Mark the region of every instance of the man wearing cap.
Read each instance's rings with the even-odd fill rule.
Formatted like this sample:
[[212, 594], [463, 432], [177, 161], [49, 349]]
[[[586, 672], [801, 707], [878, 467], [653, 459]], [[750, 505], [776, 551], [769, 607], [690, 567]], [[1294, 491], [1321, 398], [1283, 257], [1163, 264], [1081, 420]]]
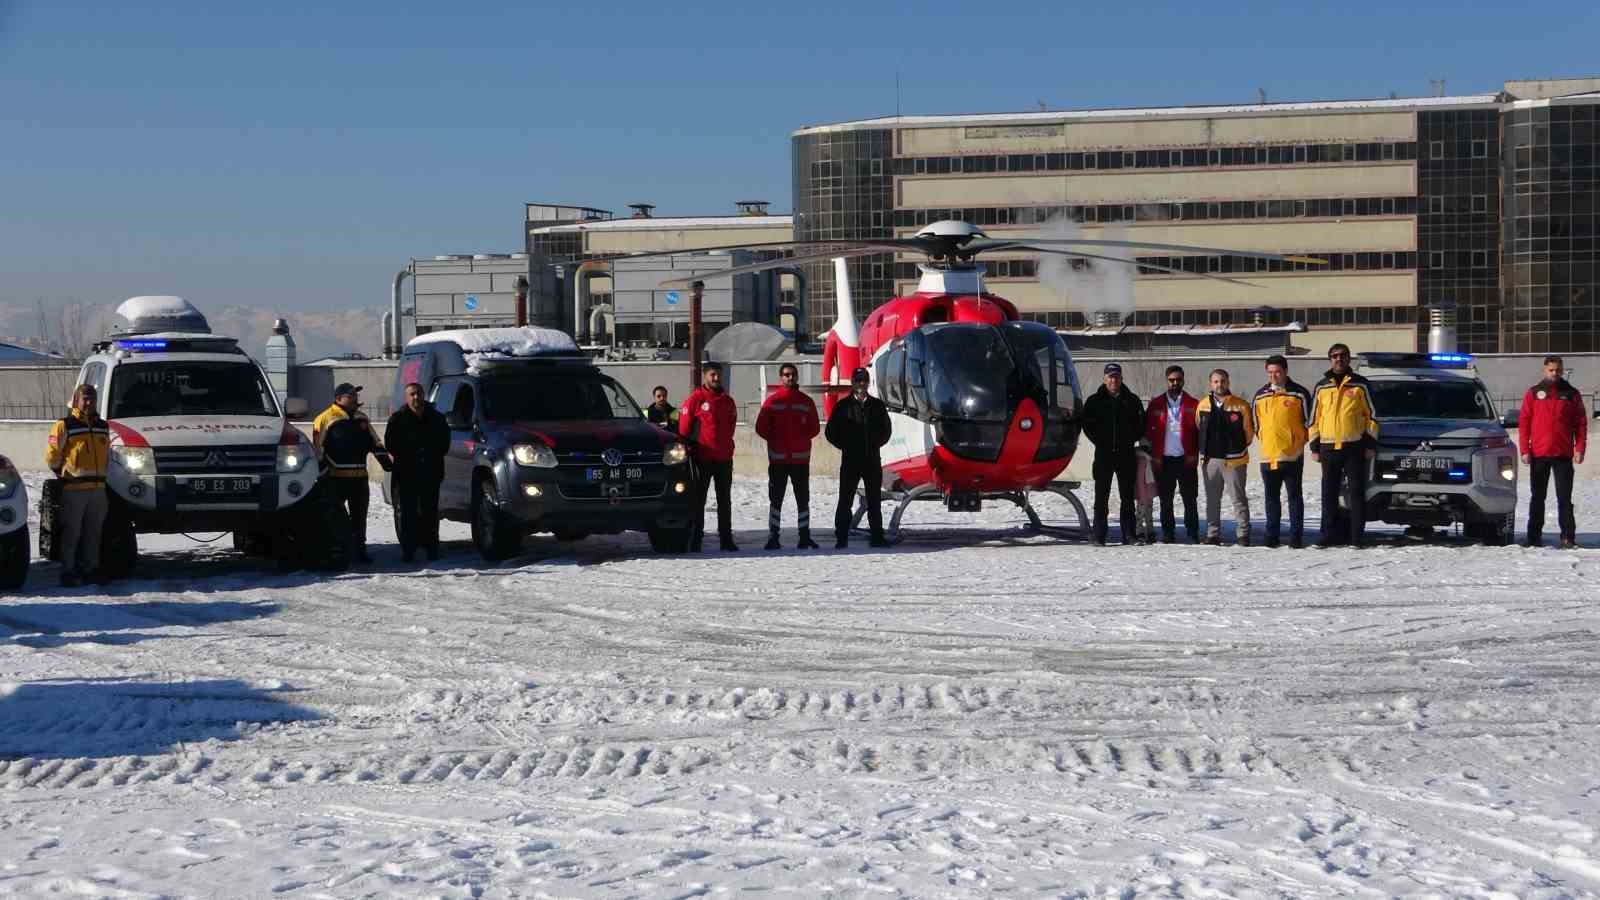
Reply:
[[835, 405], [826, 425], [826, 439], [841, 452], [839, 497], [835, 518], [836, 548], [847, 548], [853, 503], [858, 483], [864, 485], [870, 532], [870, 546], [887, 547], [882, 525], [881, 501], [882, 471], [880, 449], [892, 436], [892, 424], [886, 407], [881, 400], [869, 394], [870, 374], [864, 367], [853, 371], [851, 393]]
[[352, 558], [365, 564], [372, 561], [366, 550], [366, 533], [369, 502], [369, 488], [366, 455], [371, 452], [385, 471], [391, 470], [391, 461], [386, 451], [373, 432], [367, 416], [360, 411], [359, 393], [363, 388], [346, 382], [335, 387], [334, 403], [314, 420], [312, 438], [322, 464], [322, 471], [333, 494], [335, 502], [347, 510], [351, 529], [348, 539]]
[[1108, 527], [1110, 484], [1114, 476], [1117, 482], [1120, 504], [1121, 543], [1133, 544], [1136, 532], [1135, 508], [1137, 463], [1136, 448], [1143, 442], [1145, 408], [1138, 397], [1123, 384], [1121, 365], [1110, 362], [1103, 369], [1103, 386], [1086, 401], [1083, 410], [1083, 432], [1095, 446], [1093, 473], [1095, 484], [1093, 539], [1097, 545], [1105, 545]]
[[691, 533], [687, 548], [691, 553], [702, 549], [704, 526], [704, 509], [710, 489], [714, 486], [717, 496], [720, 549], [727, 552], [738, 552], [732, 533], [730, 492], [735, 449], [734, 432], [737, 420], [737, 406], [722, 384], [722, 366], [715, 362], [707, 362], [702, 365], [702, 385], [688, 395], [678, 417], [678, 433], [690, 441], [696, 472], [696, 513], [692, 514]]

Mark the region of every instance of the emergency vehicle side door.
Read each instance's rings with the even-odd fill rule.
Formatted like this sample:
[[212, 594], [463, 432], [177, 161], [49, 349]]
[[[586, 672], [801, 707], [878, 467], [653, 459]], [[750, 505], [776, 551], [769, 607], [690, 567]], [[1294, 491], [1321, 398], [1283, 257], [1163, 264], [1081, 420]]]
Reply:
[[445, 482], [450, 492], [450, 506], [464, 514], [470, 512], [472, 497], [471, 488], [475, 461], [480, 447], [481, 435], [476, 426], [475, 390], [469, 381], [457, 381], [454, 386], [454, 397], [445, 413], [451, 429], [451, 445], [445, 460]]

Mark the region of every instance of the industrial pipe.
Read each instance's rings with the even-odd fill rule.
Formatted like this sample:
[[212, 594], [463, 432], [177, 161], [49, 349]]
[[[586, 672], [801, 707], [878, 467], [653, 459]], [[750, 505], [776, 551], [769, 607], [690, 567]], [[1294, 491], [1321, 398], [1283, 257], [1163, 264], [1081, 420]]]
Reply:
[[388, 358], [391, 350], [397, 343], [393, 338], [393, 333], [392, 329], [394, 320], [392, 311], [385, 311], [382, 317], [383, 341], [382, 346], [385, 357]]
[[401, 354], [403, 347], [403, 327], [401, 307], [402, 299], [401, 293], [404, 280], [412, 274], [410, 265], [396, 273], [393, 282], [391, 304], [391, 332], [392, 341], [386, 349], [385, 355], [389, 358], [398, 358]]
[[[775, 280], [774, 289], [780, 299], [782, 292], [782, 276], [788, 274], [796, 280], [795, 324], [794, 345], [798, 350], [805, 341], [807, 324], [806, 319], [808, 280], [802, 268], [797, 266], [772, 269]], [[775, 321], [773, 325], [778, 328], [779, 322]]]
[[[610, 276], [610, 269], [608, 261], [592, 260], [579, 265], [575, 271], [573, 333], [573, 338], [582, 344], [582, 334], [586, 324], [588, 308], [591, 297], [589, 290], [589, 283], [592, 278]], [[593, 341], [592, 329], [588, 336]]]
[[515, 295], [515, 323], [517, 327], [524, 327], [528, 325], [527, 304], [527, 298], [529, 287], [529, 282], [527, 278], [519, 275], [514, 283]]

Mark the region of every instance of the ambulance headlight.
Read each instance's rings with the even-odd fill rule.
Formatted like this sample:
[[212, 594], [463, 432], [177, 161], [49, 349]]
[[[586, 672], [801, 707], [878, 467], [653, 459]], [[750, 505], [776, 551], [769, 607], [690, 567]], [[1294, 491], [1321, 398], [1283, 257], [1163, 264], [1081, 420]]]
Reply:
[[0, 500], [7, 500], [14, 496], [21, 481], [17, 476], [15, 472], [0, 472]]
[[1499, 460], [1499, 473], [1503, 480], [1510, 481], [1515, 481], [1516, 477], [1516, 461], [1515, 457], [1501, 457]]
[[136, 476], [144, 476], [153, 475], [156, 469], [153, 449], [146, 447], [123, 447], [113, 451], [113, 457], [122, 467], [127, 472]]
[[663, 455], [663, 463], [670, 466], [675, 465], [679, 465], [687, 462], [689, 454], [688, 449], [683, 443], [675, 442], [667, 447]]
[[277, 448], [277, 457], [276, 468], [277, 472], [287, 474], [297, 473], [305, 467], [309, 456], [305, 447], [299, 444], [281, 445]]
[[554, 451], [550, 448], [542, 444], [525, 443], [514, 445], [513, 450], [513, 456], [518, 465], [540, 468], [555, 468], [558, 464]]

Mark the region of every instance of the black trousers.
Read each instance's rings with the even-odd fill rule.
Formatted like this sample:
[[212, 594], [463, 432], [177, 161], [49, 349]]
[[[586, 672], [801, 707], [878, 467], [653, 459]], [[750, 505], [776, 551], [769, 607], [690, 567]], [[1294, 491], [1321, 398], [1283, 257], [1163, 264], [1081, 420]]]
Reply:
[[440, 482], [421, 478], [396, 478], [393, 482], [398, 518], [398, 538], [403, 556], [409, 560], [420, 546], [432, 559], [439, 556], [439, 516], [438, 507]]
[[[1363, 447], [1353, 443], [1343, 449], [1336, 450], [1325, 448], [1321, 451], [1322, 469], [1321, 494], [1322, 509], [1321, 518], [1322, 540], [1328, 542], [1343, 540], [1353, 545], [1360, 545], [1363, 541], [1365, 521], [1365, 498], [1368, 476], [1368, 463]], [[1349, 513], [1349, 529], [1347, 534], [1341, 535], [1337, 523], [1341, 494]]]
[[1276, 469], [1266, 462], [1259, 465], [1265, 493], [1266, 543], [1277, 544], [1281, 538], [1282, 499], [1280, 489], [1287, 497], [1290, 525], [1290, 542], [1297, 545], [1303, 543], [1304, 502], [1303, 493], [1304, 458], [1279, 463]]
[[776, 533], [781, 525], [781, 511], [787, 485], [792, 482], [798, 511], [798, 529], [808, 532], [810, 527], [809, 508], [809, 463], [769, 463], [769, 530]]
[[867, 513], [871, 538], [883, 539], [883, 530], [881, 504], [882, 469], [879, 463], [843, 460], [840, 467], [840, 483], [838, 503], [835, 516], [835, 534], [838, 541], [845, 541], [848, 537], [858, 483], [865, 488]]
[[1160, 504], [1160, 519], [1163, 539], [1171, 541], [1175, 539], [1175, 525], [1174, 493], [1180, 493], [1184, 508], [1184, 524], [1187, 538], [1196, 542], [1200, 537], [1197, 502], [1198, 484], [1198, 468], [1187, 466], [1185, 456], [1161, 457], [1157, 479], [1157, 487]]
[[1536, 541], [1541, 537], [1545, 518], [1545, 504], [1549, 478], [1554, 475], [1557, 499], [1560, 536], [1564, 539], [1575, 540], [1576, 532], [1575, 515], [1572, 500], [1572, 492], [1574, 477], [1574, 463], [1571, 457], [1532, 457], [1530, 465], [1531, 490], [1527, 536], [1530, 541]]
[[1137, 458], [1132, 452], [1122, 455], [1101, 454], [1097, 451], [1092, 468], [1095, 485], [1094, 504], [1094, 540], [1101, 543], [1105, 542], [1108, 528], [1110, 481], [1115, 477], [1120, 499], [1119, 521], [1123, 543], [1132, 543], [1137, 530], [1135, 513]]
[[349, 541], [351, 552], [357, 556], [366, 554], [366, 543], [367, 521], [370, 500], [369, 491], [369, 482], [365, 472], [359, 477], [330, 477], [336, 503], [344, 507], [349, 517], [351, 531]]
[[720, 462], [696, 461], [696, 513], [692, 515], [690, 549], [698, 548], [703, 541], [705, 508], [712, 486], [716, 492], [718, 531], [720, 540], [724, 543], [732, 543], [731, 510], [730, 494], [733, 465], [732, 460]]

